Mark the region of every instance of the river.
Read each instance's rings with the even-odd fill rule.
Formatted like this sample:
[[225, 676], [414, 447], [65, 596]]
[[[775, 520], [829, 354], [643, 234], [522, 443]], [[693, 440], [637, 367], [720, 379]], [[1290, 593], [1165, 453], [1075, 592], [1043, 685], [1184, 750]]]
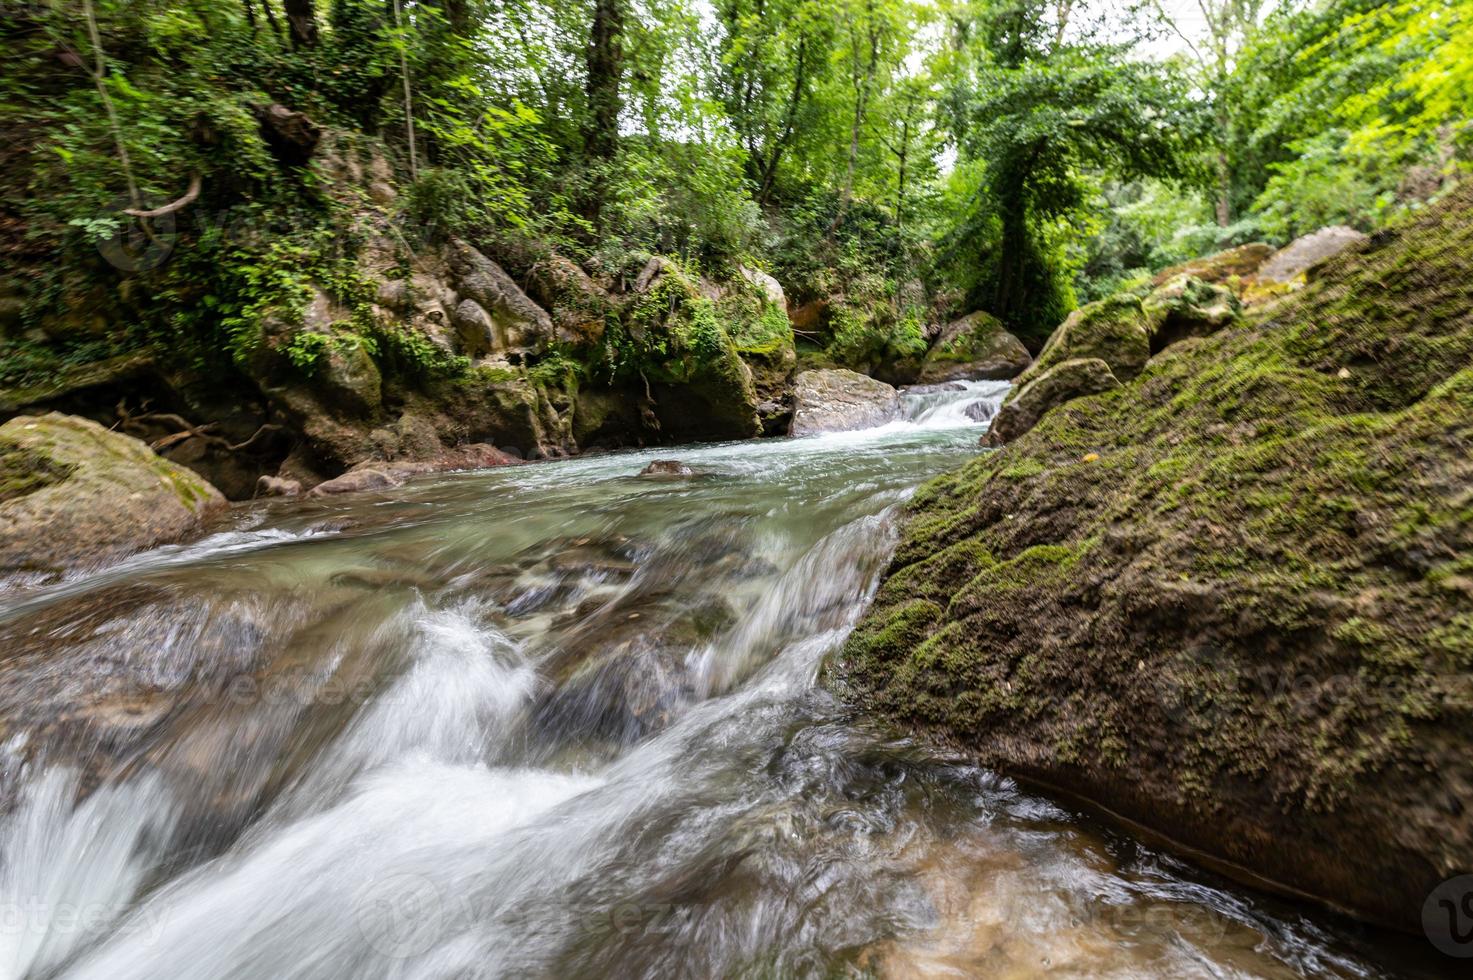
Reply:
[[[895, 541], [894, 512], [920, 481], [967, 459], [1006, 385], [976, 383], [905, 399], [905, 418], [878, 429], [813, 437], [600, 455], [421, 480], [389, 495], [259, 503], [235, 509], [230, 527], [192, 545], [154, 550], [102, 572], [0, 596], [0, 766], [0, 977], [181, 978], [884, 976], [1363, 977], [1396, 975], [1373, 935], [1225, 883], [988, 772], [851, 715], [816, 684], [820, 665], [860, 616]], [[679, 458], [696, 476], [653, 480], [635, 474], [655, 458]]]

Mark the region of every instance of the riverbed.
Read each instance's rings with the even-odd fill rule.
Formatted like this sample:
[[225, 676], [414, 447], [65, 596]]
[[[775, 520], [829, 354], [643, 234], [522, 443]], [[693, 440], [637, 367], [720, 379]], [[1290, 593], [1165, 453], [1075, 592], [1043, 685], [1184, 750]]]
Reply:
[[[920, 482], [969, 458], [1007, 386], [971, 383], [905, 399], [904, 417], [881, 428], [813, 437], [618, 453], [423, 479], [389, 494], [244, 505], [204, 541], [140, 554], [117, 566], [0, 598], [3, 822], [0, 826], [0, 976], [118, 978], [910, 976], [1264, 977], [1416, 975], [1377, 935], [1224, 882], [983, 769], [852, 714], [818, 684], [820, 668], [862, 613], [895, 543], [897, 510]], [[680, 459], [694, 476], [637, 477], [653, 459]]]

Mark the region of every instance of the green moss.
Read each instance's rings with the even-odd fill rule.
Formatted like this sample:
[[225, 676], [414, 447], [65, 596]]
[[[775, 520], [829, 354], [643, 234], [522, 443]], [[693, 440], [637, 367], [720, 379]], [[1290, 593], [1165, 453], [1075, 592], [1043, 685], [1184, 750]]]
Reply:
[[[1173, 344], [1120, 389], [1058, 407], [1021, 439], [924, 485], [912, 498], [895, 558], [872, 611], [833, 666], [864, 704], [976, 749], [986, 760], [1100, 788], [1125, 770], [1182, 807], [1186, 825], [1209, 825], [1222, 800], [1238, 800], [1248, 785], [1282, 812], [1328, 814], [1376, 794], [1383, 773], [1432, 773], [1467, 754], [1455, 743], [1473, 711], [1465, 690], [1473, 662], [1473, 558], [1473, 270], [1472, 190], [1385, 246], [1349, 257], [1313, 284], [1217, 333]], [[1108, 329], [1057, 339], [1041, 364], [1067, 346], [1134, 332], [1139, 297], [1127, 295], [1082, 312], [1075, 322]], [[882, 634], [883, 657], [862, 653]]]
[[75, 471], [75, 466], [59, 463], [48, 455], [6, 440], [0, 440], [0, 503], [20, 498], [65, 480]]

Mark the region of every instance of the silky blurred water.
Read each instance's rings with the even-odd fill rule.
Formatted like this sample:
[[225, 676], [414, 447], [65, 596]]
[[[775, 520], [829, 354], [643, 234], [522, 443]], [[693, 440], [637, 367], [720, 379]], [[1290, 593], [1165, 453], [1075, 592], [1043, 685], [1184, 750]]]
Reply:
[[[1007, 385], [972, 383], [906, 397], [904, 418], [878, 429], [814, 437], [603, 455], [423, 480], [389, 494], [261, 504], [239, 510], [231, 528], [190, 546], [152, 551], [113, 568], [0, 599], [0, 792], [0, 976], [116, 978], [851, 976], [1371, 977], [1418, 971], [1383, 938], [1241, 890], [1141, 846], [992, 774], [848, 714], [815, 684], [819, 666], [860, 616], [895, 542], [894, 510], [921, 480], [968, 459]], [[656, 480], [635, 475], [653, 458], [680, 458], [697, 476]]]

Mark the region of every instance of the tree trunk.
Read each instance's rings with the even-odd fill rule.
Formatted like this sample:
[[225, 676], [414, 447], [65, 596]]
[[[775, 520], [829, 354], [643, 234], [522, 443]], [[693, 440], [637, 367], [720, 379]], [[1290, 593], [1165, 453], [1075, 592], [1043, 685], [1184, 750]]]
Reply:
[[278, 42], [282, 40], [282, 33], [281, 26], [271, 5], [271, 0], [261, 0], [261, 5], [267, 21]]
[[314, 0], [283, 0], [283, 6], [287, 19], [293, 49], [301, 49], [315, 47], [318, 43], [319, 37], [314, 8]]
[[623, 64], [622, 48], [625, 0], [596, 0], [591, 37], [587, 50], [587, 68], [586, 91], [589, 113], [584, 135], [585, 150], [593, 158], [606, 161], [615, 157], [618, 145], [618, 122], [622, 107], [621, 88]]
[[799, 38], [794, 83], [786, 109], [783, 130], [772, 148], [762, 172], [757, 200], [760, 205], [766, 205], [772, 192], [779, 164], [788, 142], [793, 135], [797, 114], [801, 106], [806, 89], [807, 61], [807, 36]]
[[461, 37], [469, 36], [471, 26], [470, 5], [470, 0], [439, 0], [448, 25], [453, 33]]
[[1219, 149], [1216, 156], [1216, 162], [1218, 181], [1218, 199], [1216, 205], [1216, 214], [1217, 222], [1220, 227], [1225, 228], [1232, 224], [1231, 201], [1231, 175], [1227, 152], [1223, 149]]

